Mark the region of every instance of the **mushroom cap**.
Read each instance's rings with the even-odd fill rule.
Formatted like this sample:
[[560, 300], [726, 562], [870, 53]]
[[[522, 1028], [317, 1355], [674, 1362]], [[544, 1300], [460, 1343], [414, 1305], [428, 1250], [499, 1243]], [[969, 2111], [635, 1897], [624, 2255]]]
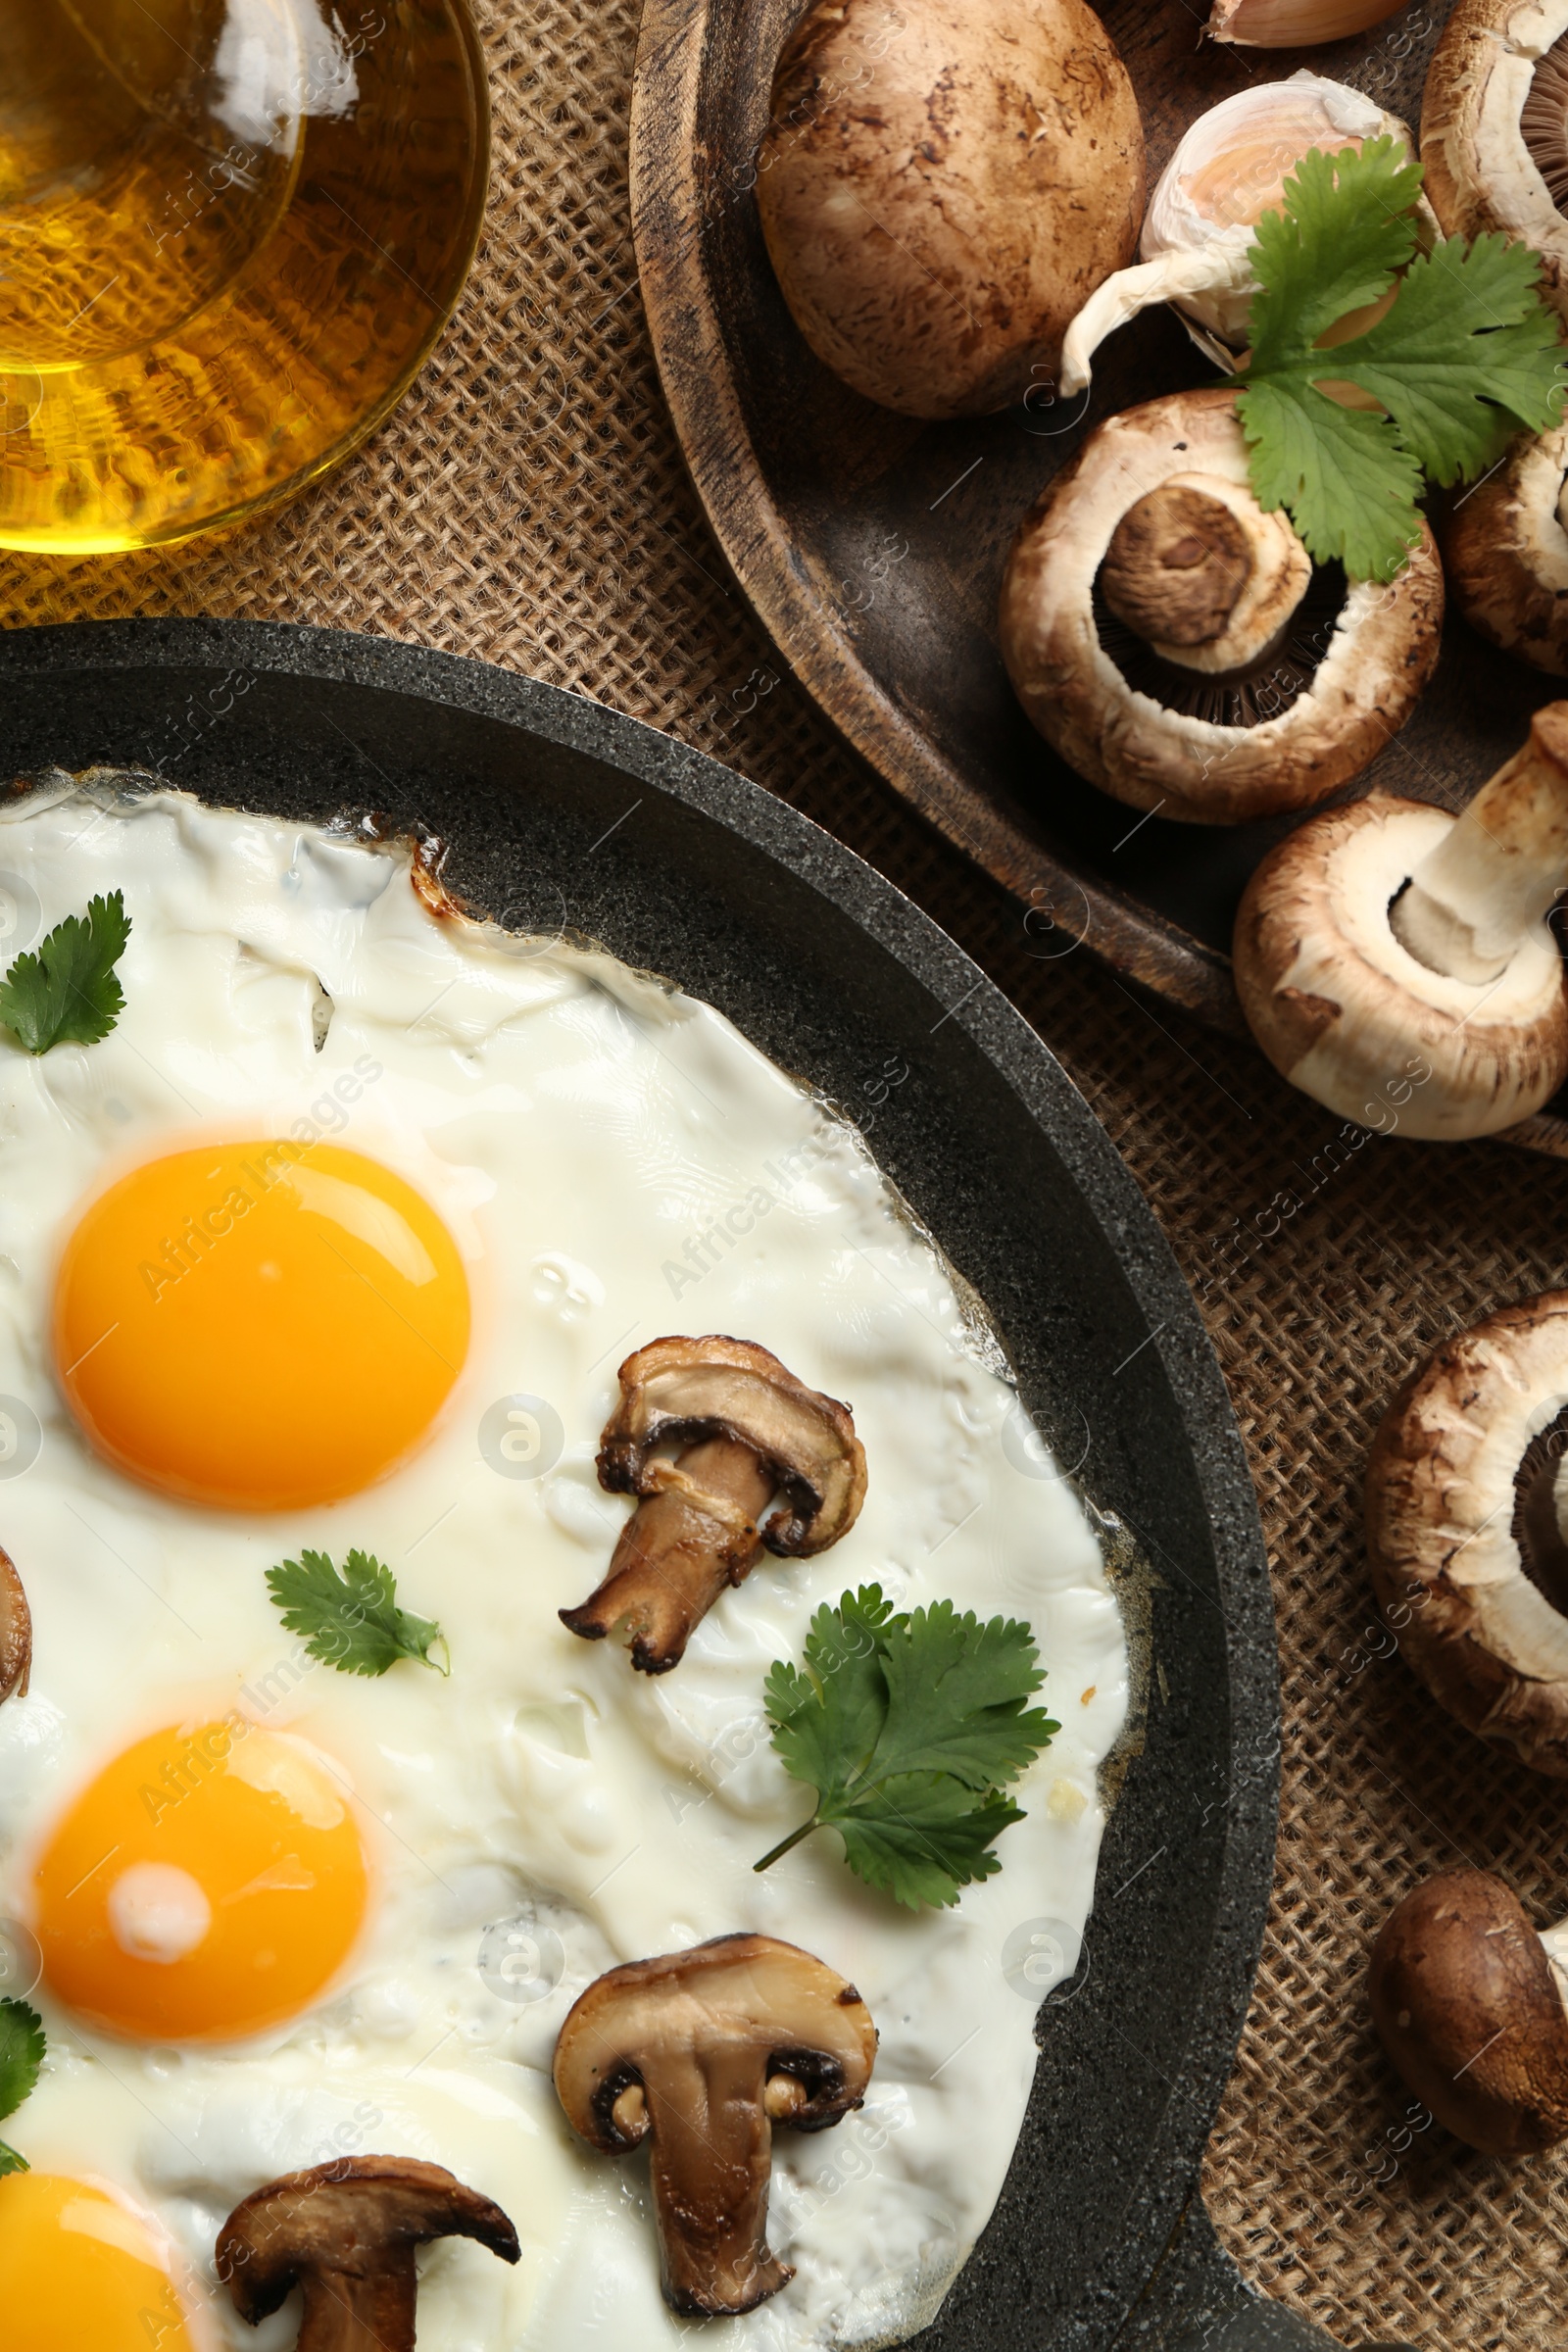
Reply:
[[1245, 1013], [1263, 1052], [1290, 1082], [1344, 1117], [1376, 1126], [1386, 1123], [1390, 1086], [1401, 1089], [1398, 1129], [1410, 1137], [1450, 1140], [1499, 1132], [1534, 1113], [1568, 1074], [1568, 1001], [1557, 944], [1544, 923], [1518, 948], [1502, 978], [1484, 989], [1434, 971], [1409, 954], [1389, 926], [1388, 908], [1421, 859], [1456, 821], [1430, 804], [1374, 795], [1311, 818], [1281, 842], [1257, 867], [1241, 900], [1233, 946], [1235, 980]]
[[1230, 823], [1317, 803], [1355, 774], [1404, 722], [1437, 662], [1443, 611], [1442, 570], [1429, 530], [1393, 583], [1352, 583], [1311, 684], [1278, 716], [1251, 727], [1220, 725], [1168, 708], [1131, 687], [1102, 644], [1093, 606], [1097, 576], [1118, 523], [1133, 504], [1177, 474], [1227, 485], [1236, 504], [1258, 514], [1233, 391], [1217, 386], [1148, 402], [1102, 423], [1052, 482], [1021, 526], [1008, 561], [1001, 604], [1001, 645], [1012, 684], [1038, 731], [1088, 780], [1131, 806], [1192, 822]]
[[1144, 211], [1144, 133], [1130, 79], [1107, 33], [1085, 0], [928, 0], [894, 22], [883, 0], [818, 0], [783, 50], [773, 86], [769, 124], [759, 155], [758, 203], [766, 243], [785, 298], [805, 338], [824, 364], [864, 397], [910, 416], [937, 419], [1003, 410], [1056, 371], [1064, 329], [1098, 283], [1132, 258]]
[[1438, 525], [1448, 583], [1466, 620], [1487, 640], [1552, 675], [1568, 675], [1568, 535], [1559, 513], [1568, 471], [1568, 422], [1540, 435], [1519, 434], [1499, 468], [1448, 505]]
[[[1521, 1479], [1533, 1442], [1551, 1430], [1568, 1405], [1568, 1290], [1506, 1307], [1443, 1345], [1396, 1396], [1378, 1430], [1369, 1460], [1364, 1505], [1369, 1558], [1377, 1595], [1411, 1666], [1443, 1705], [1468, 1728], [1544, 1773], [1568, 1778], [1568, 1621], [1527, 1573], [1520, 1536], [1533, 1546], [1538, 1574], [1549, 1569], [1546, 1541], [1528, 1528], [1530, 1497]], [[1536, 1471], [1550, 1508], [1560, 1439]]]
[[1424, 94], [1420, 140], [1426, 191], [1446, 234], [1470, 238], [1490, 230], [1533, 246], [1543, 259], [1542, 287], [1544, 297], [1568, 317], [1568, 226], [1521, 134], [1520, 119], [1537, 64], [1568, 27], [1568, 0], [1457, 0], [1434, 52]]
[[445, 2236], [460, 2235], [474, 2239], [506, 2262], [516, 2263], [520, 2251], [514, 2228], [502, 2210], [440, 2167], [403, 2156], [368, 2156], [343, 2159], [279, 2178], [243, 2200], [225, 2222], [217, 2246], [217, 2268], [242, 2319], [254, 2326], [278, 2308], [295, 2286], [312, 2275], [332, 2274], [363, 2278], [375, 2274], [391, 2253]]
[[649, 1495], [687, 1488], [680, 1468], [654, 1456], [661, 1445], [693, 1446], [719, 1438], [747, 1446], [773, 1471], [786, 1506], [760, 1528], [765, 1548], [783, 1557], [810, 1556], [829, 1547], [856, 1523], [866, 1490], [866, 1463], [848, 1406], [805, 1386], [768, 1349], [753, 1343], [712, 1334], [703, 1338], [665, 1337], [638, 1350], [620, 1365], [620, 1404], [602, 1434], [597, 1472], [608, 1491]]
[[645, 2133], [630, 2138], [617, 2127], [612, 2111], [628, 2084], [642, 2082], [653, 2104], [652, 2129], [659, 2131], [658, 2090], [647, 2080], [669, 2070], [679, 2077], [714, 2047], [742, 2056], [760, 2103], [766, 2079], [783, 2072], [804, 2082], [808, 2098], [785, 2119], [797, 2130], [824, 2130], [860, 2105], [873, 2069], [877, 2031], [857, 1989], [822, 1961], [794, 1945], [761, 1935], [738, 1932], [681, 1951], [616, 1967], [596, 1980], [575, 2002], [561, 2031], [553, 2063], [556, 2090], [572, 2129], [603, 2154], [626, 2153]]
[[27, 1600], [19, 1575], [9, 1556], [0, 1549], [0, 1704], [14, 1694], [26, 1692], [31, 1657], [31, 1621]]
[[814, 1956], [765, 1936], [740, 1934], [609, 1971], [578, 1998], [561, 2031], [553, 2068], [557, 2092], [571, 2128], [603, 2154], [622, 2154], [648, 2138], [665, 2295], [675, 2310], [696, 2315], [751, 2310], [786, 2283], [792, 2273], [768, 2251], [765, 2233], [773, 2128], [822, 2131], [861, 2104], [872, 2072], [878, 2036], [856, 1988]]
[[1464, 1868], [1437, 1876], [1406, 1895], [1384, 1924], [1371, 1954], [1369, 1988], [1374, 2021], [1388, 2055], [1407, 2084], [1445, 2126], [1471, 2146], [1502, 2157], [1541, 2152], [1568, 2134], [1568, 2012], [1554, 1968], [1515, 1894], [1492, 1874]]

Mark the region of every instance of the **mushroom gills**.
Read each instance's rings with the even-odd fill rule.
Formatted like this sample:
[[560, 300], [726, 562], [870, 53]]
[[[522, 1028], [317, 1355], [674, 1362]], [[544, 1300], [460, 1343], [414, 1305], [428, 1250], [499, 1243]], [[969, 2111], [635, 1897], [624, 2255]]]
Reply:
[[1524, 145], [1539, 170], [1556, 209], [1568, 218], [1568, 33], [1562, 34], [1537, 63], [1520, 114], [1519, 126]]
[[1217, 726], [1252, 728], [1279, 717], [1311, 689], [1318, 669], [1327, 656], [1348, 590], [1341, 565], [1316, 565], [1298, 603], [1274, 637], [1251, 658], [1229, 670], [1208, 672], [1171, 659], [1168, 650], [1158, 650], [1113, 612], [1105, 592], [1103, 565], [1095, 585], [1092, 610], [1102, 648], [1129, 687], [1174, 712]]
[[1567, 1404], [1529, 1444], [1516, 1475], [1512, 1531], [1526, 1577], [1556, 1612], [1568, 1618], [1568, 1408]]

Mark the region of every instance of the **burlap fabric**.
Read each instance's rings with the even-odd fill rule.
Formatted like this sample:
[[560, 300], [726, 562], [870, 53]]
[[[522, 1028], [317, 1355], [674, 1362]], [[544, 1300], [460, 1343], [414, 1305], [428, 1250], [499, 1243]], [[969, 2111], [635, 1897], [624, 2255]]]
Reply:
[[1390, 2336], [1432, 2347], [1568, 2346], [1560, 2158], [1504, 2167], [1405, 2124], [1406, 2097], [1373, 2042], [1363, 1990], [1367, 1942], [1392, 1902], [1423, 1872], [1468, 1859], [1505, 1871], [1541, 1924], [1568, 1909], [1568, 1810], [1557, 1788], [1492, 1760], [1428, 1702], [1397, 1656], [1378, 1657], [1357, 1522], [1362, 1463], [1379, 1411], [1412, 1360], [1489, 1306], [1563, 1280], [1563, 1167], [1496, 1145], [1446, 1151], [1378, 1141], [1348, 1156], [1328, 1150], [1339, 1124], [1288, 1093], [1252, 1053], [1145, 1008], [1080, 953], [1046, 960], [1014, 910], [856, 767], [817, 718], [731, 587], [680, 466], [638, 308], [625, 190], [625, 135], [637, 0], [481, 0], [495, 110], [495, 168], [486, 240], [460, 314], [402, 410], [356, 463], [289, 510], [218, 545], [68, 566], [0, 556], [0, 612], [10, 625], [170, 612], [302, 620], [418, 641], [515, 667], [590, 695], [702, 746], [805, 808], [912, 894], [988, 968], [1060, 1054], [1139, 1177], [1200, 1297], [1250, 1450], [1276, 1573], [1286, 1700], [1285, 1791], [1273, 1917], [1238, 2068], [1213, 2139], [1204, 2187], [1222, 2234], [1250, 2277], [1349, 2342]]

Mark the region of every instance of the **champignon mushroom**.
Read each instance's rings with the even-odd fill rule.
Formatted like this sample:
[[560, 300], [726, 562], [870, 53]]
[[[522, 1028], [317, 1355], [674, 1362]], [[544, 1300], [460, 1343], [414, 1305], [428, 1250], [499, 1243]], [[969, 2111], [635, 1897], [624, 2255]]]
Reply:
[[241, 2318], [253, 2327], [277, 2309], [296, 2286], [303, 2290], [304, 2312], [296, 2352], [415, 2352], [417, 2286], [415, 2248], [436, 2238], [459, 2235], [474, 2239], [510, 2265], [519, 2260], [516, 2230], [501, 2209], [438, 2166], [406, 2157], [368, 2156], [345, 2158], [280, 2178], [244, 2199], [229, 2216], [217, 2240], [216, 2268]]
[[1568, 2135], [1568, 2024], [1561, 1945], [1564, 1929], [1538, 1936], [1514, 1893], [1493, 1874], [1464, 1868], [1435, 1877], [1404, 1897], [1386, 1921], [1371, 1954], [1369, 1989], [1374, 2020], [1388, 2055], [1411, 2090], [1451, 2132], [1475, 2148], [1503, 2157], [1540, 2153]]
[[1568, 702], [1536, 712], [1528, 744], [1492, 778], [1458, 818], [1427, 804], [1379, 795], [1312, 818], [1274, 849], [1252, 875], [1241, 902], [1234, 939], [1234, 970], [1243, 1009], [1262, 1049], [1290, 1082], [1348, 1119], [1382, 1125], [1385, 1089], [1407, 1069], [1421, 1073], [1399, 1118], [1407, 1136], [1454, 1140], [1499, 1132], [1539, 1110], [1568, 1073], [1568, 1004], [1558, 944], [1544, 919], [1568, 878]]
[[1568, 8], [1554, 0], [1460, 0], [1445, 25], [1429, 70], [1423, 104], [1421, 149], [1427, 194], [1446, 233], [1469, 238], [1494, 230], [1533, 247], [1543, 258], [1543, 295], [1568, 318]]
[[29, 1682], [32, 1641], [30, 1612], [21, 1578], [9, 1556], [0, 1548], [0, 1704], [13, 1695], [25, 1695]]
[[1554, 1292], [1497, 1311], [1474, 1328], [1446, 1341], [1396, 1397], [1380, 1427], [1370, 1455], [1365, 1497], [1368, 1553], [1378, 1598], [1410, 1665], [1444, 1706], [1469, 1729], [1545, 1774], [1568, 1779], [1568, 1483], [1561, 1472], [1568, 1447], [1568, 1292]]
[[794, 2273], [770, 2253], [765, 2238], [772, 2129], [825, 2130], [861, 2105], [874, 2062], [878, 2034], [856, 1988], [811, 1954], [762, 1935], [738, 1934], [609, 1971], [582, 1993], [562, 2028], [554, 2060], [555, 2086], [570, 2126], [599, 2152], [618, 2156], [648, 2140], [665, 2297], [675, 2312], [692, 2315], [746, 2313], [779, 2290]]
[[[1001, 647], [1014, 687], [1037, 729], [1086, 779], [1132, 806], [1192, 822], [1231, 823], [1317, 802], [1354, 775], [1404, 721], [1437, 662], [1443, 608], [1442, 571], [1428, 532], [1392, 584], [1350, 584], [1332, 568], [1315, 571], [1288, 519], [1257, 505], [1232, 391], [1217, 386], [1146, 403], [1100, 425], [1022, 523], [1008, 562], [1001, 602]], [[1137, 565], [1138, 594], [1128, 594], [1128, 570]]]
[[[780, 1557], [808, 1557], [829, 1547], [855, 1524], [866, 1490], [865, 1462], [849, 1407], [801, 1384], [764, 1347], [720, 1336], [663, 1338], [632, 1354], [619, 1368], [620, 1403], [602, 1435], [597, 1471], [605, 1489], [643, 1497], [620, 1534], [608, 1573], [588, 1601], [559, 1613], [569, 1630], [588, 1640], [602, 1639], [620, 1621], [628, 1626], [632, 1666], [653, 1675], [676, 1666], [695, 1628], [727, 1585], [739, 1586], [766, 1550]], [[782, 1507], [763, 1518], [776, 1494]]]
[[906, 13], [888, 11], [884, 0], [817, 0], [785, 46], [774, 79], [770, 122], [758, 158], [758, 206], [769, 254], [790, 311], [817, 358], [864, 397], [915, 417], [946, 418], [1004, 409], [1055, 372], [1063, 330], [1097, 284], [1132, 258], [1146, 188], [1142, 125], [1129, 76], [1108, 35], [1086, 0], [929, 0]]
[[1467, 622], [1489, 641], [1549, 674], [1568, 674], [1568, 423], [1539, 435], [1523, 433], [1515, 438], [1504, 461], [1476, 486], [1446, 503], [1438, 526], [1447, 579]]

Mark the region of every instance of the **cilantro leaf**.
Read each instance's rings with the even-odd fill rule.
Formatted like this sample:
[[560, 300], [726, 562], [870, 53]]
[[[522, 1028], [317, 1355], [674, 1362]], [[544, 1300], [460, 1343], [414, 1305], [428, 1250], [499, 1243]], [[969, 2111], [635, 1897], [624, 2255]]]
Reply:
[[910, 1908], [951, 1905], [962, 1886], [1001, 1868], [991, 1848], [1000, 1832], [1022, 1815], [1002, 1793], [1060, 1728], [1042, 1710], [1024, 1705], [1044, 1679], [1029, 1627], [998, 1617], [985, 1624], [946, 1602], [897, 1616], [874, 1585], [816, 1611], [805, 1648], [803, 1667], [775, 1663], [764, 1690], [774, 1747], [789, 1772], [817, 1791], [814, 1814], [755, 1867], [764, 1869], [820, 1826], [839, 1830], [850, 1869]]
[[394, 1573], [371, 1555], [350, 1549], [341, 1577], [327, 1554], [306, 1549], [299, 1560], [287, 1560], [267, 1572], [267, 1583], [287, 1630], [305, 1636], [308, 1654], [346, 1672], [370, 1677], [383, 1675], [399, 1658], [412, 1657], [435, 1668], [429, 1650], [442, 1638], [439, 1625], [405, 1612], [397, 1604]]
[[[1341, 561], [1352, 578], [1392, 579], [1419, 535], [1421, 474], [1446, 485], [1483, 473], [1521, 424], [1540, 431], [1557, 419], [1568, 375], [1556, 317], [1540, 298], [1541, 257], [1496, 235], [1438, 241], [1429, 254], [1416, 254], [1415, 203], [1422, 172], [1389, 136], [1333, 155], [1304, 156], [1283, 190], [1283, 208], [1260, 219], [1250, 258], [1259, 284], [1250, 315], [1251, 353], [1238, 383], [1237, 411], [1250, 448], [1252, 487], [1265, 510], [1285, 508], [1316, 562]], [[1325, 347], [1319, 338], [1350, 313], [1378, 301], [1396, 287], [1387, 313], [1363, 333]], [[1374, 406], [1346, 407], [1319, 387], [1349, 386]]]
[[49, 933], [36, 951], [24, 953], [13, 961], [0, 984], [0, 1018], [30, 1054], [41, 1054], [61, 1041], [95, 1044], [112, 1030], [125, 1003], [115, 967], [126, 945], [131, 926], [123, 910], [122, 893], [117, 890], [108, 897], [93, 897], [83, 917], [68, 917]]
[[[19, 2109], [36, 2085], [48, 2044], [40, 2017], [21, 1999], [0, 1997], [0, 2119], [8, 2117]], [[0, 2140], [0, 2177], [28, 2169], [25, 2158]]]

